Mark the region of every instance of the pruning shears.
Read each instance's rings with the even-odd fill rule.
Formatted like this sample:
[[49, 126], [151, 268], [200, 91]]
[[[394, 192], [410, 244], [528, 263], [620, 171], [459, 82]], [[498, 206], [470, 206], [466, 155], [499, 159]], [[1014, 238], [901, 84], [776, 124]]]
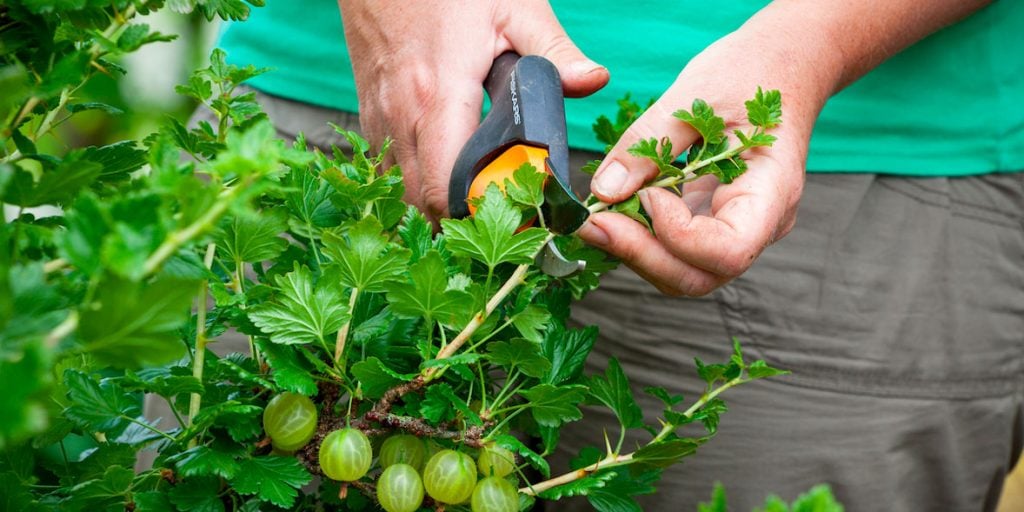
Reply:
[[[550, 175], [544, 185], [544, 203], [541, 210], [546, 227], [558, 234], [573, 233], [584, 224], [590, 212], [572, 191], [569, 176], [569, 157], [563, 93], [558, 71], [551, 62], [540, 56], [520, 56], [513, 52], [505, 52], [495, 60], [483, 85], [491, 101], [491, 110], [462, 149], [454, 166], [449, 185], [449, 210], [452, 217], [459, 218], [471, 215], [469, 200], [481, 194], [492, 181], [503, 187], [503, 179], [526, 162]], [[583, 269], [586, 262], [566, 259], [551, 240], [538, 256], [538, 263], [544, 272], [555, 277], [569, 276]]]

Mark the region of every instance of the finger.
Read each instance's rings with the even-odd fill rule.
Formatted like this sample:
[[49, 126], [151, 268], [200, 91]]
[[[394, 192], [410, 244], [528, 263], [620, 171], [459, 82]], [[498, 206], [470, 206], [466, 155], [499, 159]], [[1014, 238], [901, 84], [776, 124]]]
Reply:
[[592, 191], [600, 200], [610, 203], [617, 203], [623, 201], [657, 175], [657, 166], [647, 158], [634, 156], [629, 153], [629, 148], [641, 140], [653, 138], [660, 140], [667, 136], [672, 143], [672, 155], [677, 156], [689, 147], [698, 138], [698, 134], [690, 127], [672, 116], [673, 112], [684, 104], [684, 100], [673, 86], [627, 129], [619, 141], [611, 150], [596, 173], [592, 182]]
[[650, 282], [663, 293], [675, 296], [695, 296], [707, 294], [728, 280], [678, 259], [663, 246], [643, 225], [621, 214], [609, 212], [603, 212], [592, 215], [578, 233], [585, 242], [598, 247], [619, 258], [644, 279]]
[[639, 195], [645, 209], [652, 219], [652, 225], [658, 239], [667, 252], [677, 259], [721, 277], [731, 279], [746, 271], [764, 248], [772, 242], [784, 212], [773, 185], [763, 189], [755, 179], [745, 183], [735, 183], [731, 186], [718, 188], [712, 202], [712, 216], [692, 215], [684, 199], [667, 190], [651, 188], [640, 191]]
[[504, 29], [505, 35], [513, 49], [523, 55], [540, 55], [551, 61], [559, 71], [565, 95], [571, 97], [581, 97], [589, 95], [606, 85], [610, 76], [607, 69], [586, 57], [569, 37], [561, 25], [547, 2], [531, 2], [535, 7], [535, 11], [524, 15], [522, 5], [517, 3], [510, 8], [511, 12]]
[[453, 101], [440, 101], [424, 113], [415, 123], [414, 128], [416, 136], [416, 163], [421, 180], [419, 194], [429, 216], [436, 219], [448, 216], [448, 203], [449, 181], [452, 170], [459, 153], [478, 126], [483, 94], [480, 84], [466, 81], [461, 84], [451, 84], [449, 90], [453, 92], [448, 96]]

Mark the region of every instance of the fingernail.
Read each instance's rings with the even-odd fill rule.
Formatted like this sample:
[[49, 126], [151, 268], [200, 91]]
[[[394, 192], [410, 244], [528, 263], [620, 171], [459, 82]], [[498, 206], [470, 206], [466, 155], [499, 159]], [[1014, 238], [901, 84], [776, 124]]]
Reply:
[[602, 66], [591, 60], [583, 60], [581, 61], [577, 61], [570, 64], [570, 70], [574, 75], [580, 76], [588, 74], [604, 68]]
[[595, 176], [594, 181], [594, 189], [601, 195], [612, 198], [616, 198], [620, 195], [628, 177], [628, 172], [624, 166], [618, 161], [613, 161]]
[[651, 213], [649, 194], [646, 189], [642, 189], [637, 192], [637, 195], [644, 210], [649, 214]]
[[603, 247], [608, 245], [610, 241], [608, 235], [604, 230], [590, 222], [587, 222], [577, 233], [583, 240], [591, 244], [599, 247]]

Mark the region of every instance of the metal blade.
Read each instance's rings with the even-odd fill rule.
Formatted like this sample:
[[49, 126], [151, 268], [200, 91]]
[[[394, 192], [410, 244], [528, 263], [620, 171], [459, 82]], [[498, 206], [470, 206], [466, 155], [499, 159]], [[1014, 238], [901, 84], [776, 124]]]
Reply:
[[559, 251], [553, 240], [547, 243], [537, 257], [537, 263], [543, 272], [554, 277], [569, 277], [585, 269], [587, 263], [583, 260], [569, 260]]

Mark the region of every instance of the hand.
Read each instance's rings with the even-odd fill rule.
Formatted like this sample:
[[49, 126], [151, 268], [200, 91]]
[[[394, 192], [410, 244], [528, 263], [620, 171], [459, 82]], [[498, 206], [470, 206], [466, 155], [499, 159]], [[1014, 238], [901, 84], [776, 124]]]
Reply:
[[[600, 200], [617, 204], [639, 190], [638, 195], [652, 221], [654, 236], [644, 226], [623, 215], [610, 212], [595, 213], [579, 234], [583, 239], [622, 259], [632, 269], [667, 295], [704, 295], [744, 272], [766, 246], [786, 235], [793, 226], [802, 189], [810, 129], [818, 108], [793, 108], [796, 100], [775, 73], [751, 75], [749, 80], [739, 77], [722, 80], [721, 63], [737, 49], [735, 41], [725, 39], [699, 55], [682, 71], [675, 82], [653, 106], [628, 129], [597, 171], [591, 189]], [[630, 155], [626, 150], [640, 139], [668, 136], [679, 153], [698, 140], [699, 134], [670, 114], [679, 108], [689, 108], [694, 98], [704, 98], [726, 122], [730, 132], [734, 129], [749, 130], [743, 102], [752, 97], [758, 86], [783, 91], [783, 124], [770, 132], [778, 137], [774, 147], [753, 149], [744, 154], [750, 168], [730, 185], [721, 185], [715, 176], [706, 176], [683, 186], [683, 196], [664, 188], [640, 188], [657, 175], [657, 168], [647, 159]]]
[[395, 140], [390, 155], [402, 167], [407, 189], [405, 199], [436, 219], [447, 214], [448, 181], [451, 169], [463, 144], [478, 126], [483, 98], [482, 84], [495, 58], [506, 50], [545, 56], [557, 66], [567, 96], [582, 96], [592, 93], [608, 82], [608, 70], [586, 58], [566, 35], [547, 2], [536, 0], [373, 2], [362, 0], [339, 0], [359, 98], [360, 120], [364, 133], [376, 149], [387, 136]]

